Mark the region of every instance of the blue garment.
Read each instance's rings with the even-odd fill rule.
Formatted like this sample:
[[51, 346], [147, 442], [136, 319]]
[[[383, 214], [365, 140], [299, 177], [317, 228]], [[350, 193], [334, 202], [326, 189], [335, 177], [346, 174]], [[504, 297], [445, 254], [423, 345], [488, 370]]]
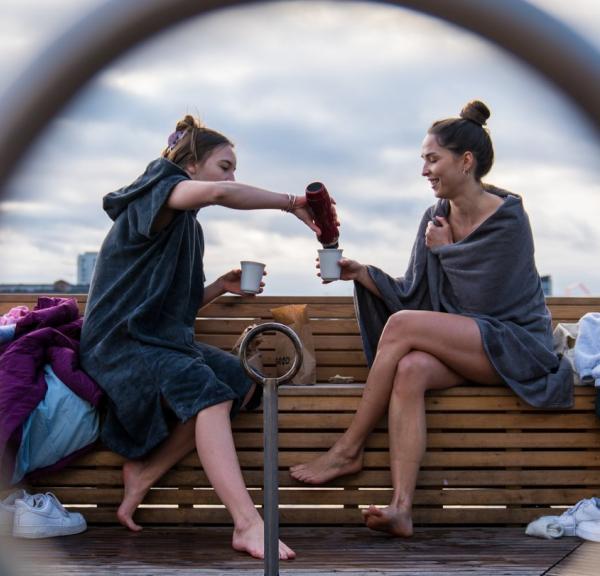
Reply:
[[88, 402], [77, 395], [56, 376], [50, 365], [46, 365], [44, 371], [47, 390], [45, 397], [24, 423], [21, 442], [16, 458], [12, 484], [19, 482], [28, 473], [54, 464], [66, 456], [95, 442], [99, 435], [99, 415], [97, 410]]
[[144, 174], [131, 184], [104, 197], [104, 209], [114, 222], [100, 250], [89, 295], [81, 338], [81, 365], [108, 395], [109, 401], [101, 435], [103, 443], [112, 450], [128, 458], [142, 457], [169, 436], [169, 414], [165, 409], [165, 403], [182, 423], [187, 421], [204, 408], [231, 400], [233, 416], [253, 383], [246, 376], [237, 357], [194, 341], [194, 324], [204, 293], [203, 255], [204, 249], [203, 233], [195, 210], [176, 212], [168, 226], [156, 231], [155, 224], [174, 187], [189, 178], [186, 172], [170, 161], [160, 158], [149, 164]]
[[12, 341], [14, 338], [16, 326], [14, 323], [9, 325], [0, 325], [0, 344]]

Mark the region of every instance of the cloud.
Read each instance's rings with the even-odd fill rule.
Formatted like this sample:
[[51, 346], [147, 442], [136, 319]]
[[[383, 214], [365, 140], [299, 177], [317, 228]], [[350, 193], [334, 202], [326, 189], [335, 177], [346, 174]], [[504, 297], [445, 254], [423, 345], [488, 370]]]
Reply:
[[[189, 111], [236, 142], [239, 180], [278, 191], [301, 194], [309, 181], [322, 180], [337, 200], [342, 223], [341, 238], [347, 256], [378, 265], [396, 276], [404, 272], [420, 216], [434, 198], [421, 174], [420, 146], [427, 127], [436, 119], [456, 115], [468, 99], [481, 98], [493, 109], [489, 124], [498, 158], [489, 181], [524, 194], [536, 235], [540, 268], [556, 277], [559, 290], [584, 273], [573, 267], [572, 251], [597, 247], [598, 237], [588, 215], [598, 212], [599, 178], [598, 141], [580, 113], [538, 75], [506, 53], [470, 33], [421, 14], [381, 4], [290, 2], [253, 5], [218, 11], [173, 28], [134, 49], [97, 76], [51, 124], [10, 186], [10, 197], [0, 205], [0, 282], [73, 280], [77, 253], [97, 249], [111, 222], [101, 209], [101, 196], [132, 181], [161, 150], [177, 119]], [[322, 286], [312, 275], [318, 243], [297, 219], [277, 211], [243, 212], [212, 208], [199, 212], [207, 241], [206, 264], [212, 277], [237, 264], [242, 257], [265, 259], [270, 270], [267, 293], [351, 293], [349, 283]], [[23, 62], [56, 31], [99, 2], [90, 0], [76, 5], [70, 1], [11, 3], [0, 8], [4, 39], [11, 61], [0, 58], [0, 71], [14, 71], [20, 50]], [[598, 10], [586, 19], [579, 0], [570, 5], [569, 20], [578, 21], [582, 31], [598, 24]], [[585, 264], [586, 282], [600, 293], [600, 274]], [[39, 21], [49, 22], [47, 27], [36, 26], [30, 16], [35, 12]], [[555, 0], [537, 1], [564, 12]], [[10, 30], [23, 30], [22, 42]]]

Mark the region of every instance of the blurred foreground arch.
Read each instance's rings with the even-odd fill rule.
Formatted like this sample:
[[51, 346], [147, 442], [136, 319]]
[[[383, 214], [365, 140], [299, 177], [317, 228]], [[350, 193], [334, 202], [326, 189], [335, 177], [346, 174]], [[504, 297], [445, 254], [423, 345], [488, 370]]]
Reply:
[[[86, 82], [116, 58], [149, 37], [189, 18], [220, 8], [253, 3], [246, 0], [110, 0], [84, 17], [50, 45], [3, 94], [0, 101], [0, 197], [5, 191], [4, 185], [41, 131]], [[539, 71], [573, 101], [586, 115], [600, 134], [600, 52], [561, 22], [523, 0], [506, 0], [491, 2], [475, 0], [388, 0], [386, 3], [415, 10], [450, 22], [477, 34], [498, 45]]]

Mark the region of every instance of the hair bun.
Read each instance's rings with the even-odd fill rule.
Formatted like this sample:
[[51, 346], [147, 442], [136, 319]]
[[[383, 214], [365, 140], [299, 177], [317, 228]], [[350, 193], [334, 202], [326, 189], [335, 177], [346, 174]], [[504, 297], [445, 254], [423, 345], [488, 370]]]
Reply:
[[466, 104], [460, 112], [460, 117], [466, 120], [469, 120], [483, 127], [490, 116], [490, 111], [484, 103], [478, 100], [474, 100]]
[[176, 127], [176, 131], [182, 131], [193, 130], [194, 128], [199, 129], [203, 128], [203, 125], [199, 118], [193, 116], [189, 114], [177, 122]]

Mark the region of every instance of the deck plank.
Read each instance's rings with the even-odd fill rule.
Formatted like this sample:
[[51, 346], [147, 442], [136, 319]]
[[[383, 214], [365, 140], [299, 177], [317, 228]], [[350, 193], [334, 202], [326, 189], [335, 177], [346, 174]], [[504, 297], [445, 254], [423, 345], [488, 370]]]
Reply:
[[[418, 528], [413, 538], [402, 540], [392, 538], [360, 528], [328, 528], [282, 528], [282, 538], [299, 553], [296, 561], [281, 563], [280, 576], [324, 576], [336, 574], [374, 574], [381, 575], [450, 576], [475, 574], [487, 576], [540, 576], [569, 556], [582, 543], [577, 537], [550, 541], [526, 537], [522, 528]], [[85, 533], [71, 537], [28, 541], [6, 538], [0, 541], [0, 552], [3, 558], [7, 550], [18, 556], [19, 574], [41, 574], [45, 576], [84, 575], [138, 576], [147, 575], [176, 576], [226, 574], [260, 575], [264, 574], [262, 562], [232, 551], [230, 547], [231, 529], [198, 527], [148, 527], [140, 534], [133, 534], [120, 527], [94, 527]]]
[[594, 542], [583, 542], [580, 546], [551, 569], [545, 576], [598, 576], [600, 569], [600, 543]]

